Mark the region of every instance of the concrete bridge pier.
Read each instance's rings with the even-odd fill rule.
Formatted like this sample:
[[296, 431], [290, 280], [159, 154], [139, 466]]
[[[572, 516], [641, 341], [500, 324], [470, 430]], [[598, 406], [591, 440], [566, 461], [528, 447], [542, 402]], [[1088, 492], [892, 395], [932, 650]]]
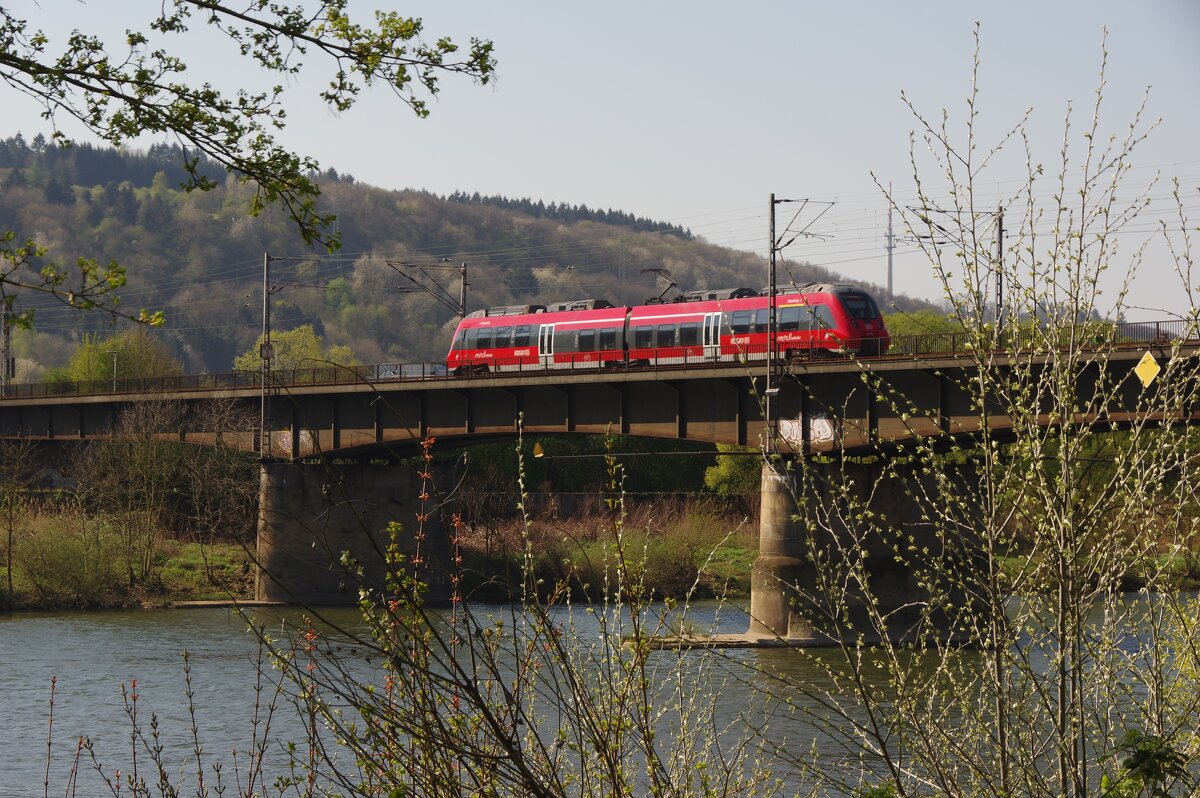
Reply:
[[[956, 467], [949, 480], [938, 483], [921, 464], [890, 466], [880, 463], [819, 463], [799, 459], [795, 472], [777, 471], [770, 464], [763, 466], [759, 553], [752, 570], [749, 640], [813, 646], [830, 645], [838, 641], [876, 643], [883, 639], [920, 644], [939, 642], [968, 643], [978, 638], [974, 628], [973, 581], [982, 575], [975, 519], [968, 516], [951, 525], [930, 523], [934, 503], [943, 519], [954, 513], [953, 507], [970, 508], [972, 503], [956, 501], [969, 492], [974, 470], [969, 464]], [[954, 491], [954, 501], [938, 491]]]
[[772, 465], [764, 462], [761, 473], [759, 532], [759, 553], [752, 567], [750, 612], [751, 622], [747, 636], [754, 638], [808, 639], [813, 637], [811, 626], [801, 613], [796, 588], [801, 583], [807, 563], [805, 535], [797, 517], [796, 484], [792, 474], [776, 470]]
[[[418, 552], [424, 563], [419, 567], [430, 586], [425, 599], [434, 603], [448, 599], [447, 567], [449, 560], [447, 539], [442, 528], [435, 484], [424, 484], [414, 468], [392, 463], [341, 461], [337, 462], [263, 462], [260, 475], [260, 511], [257, 540], [256, 600], [316, 604], [356, 604], [361, 586], [386, 591], [386, 548], [392, 542], [387, 525], [397, 521], [404, 526], [396, 541], [408, 561]], [[343, 558], [343, 552], [362, 569], [361, 577]], [[433, 468], [430, 483], [438, 482], [441, 469]], [[419, 498], [427, 486], [429, 499]], [[423, 527], [424, 539], [417, 539]]]

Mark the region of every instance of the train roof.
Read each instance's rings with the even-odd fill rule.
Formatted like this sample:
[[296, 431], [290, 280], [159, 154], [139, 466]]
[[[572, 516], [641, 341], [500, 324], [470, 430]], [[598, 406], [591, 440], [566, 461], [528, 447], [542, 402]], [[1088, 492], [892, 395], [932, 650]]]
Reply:
[[592, 298], [592, 299], [573, 300], [550, 303], [545, 308], [546, 312], [559, 312], [602, 309], [615, 307], [611, 302], [605, 299]]
[[698, 289], [685, 292], [673, 300], [677, 302], [683, 302], [706, 301], [739, 299], [757, 296], [758, 292], [754, 289], [745, 287], [737, 287], [735, 288], [709, 289]]
[[[776, 291], [777, 295], [785, 294], [810, 293], [839, 293], [850, 291], [866, 293], [862, 288], [853, 285], [825, 282], [808, 282], [796, 284], [793, 283], [777, 286]], [[757, 294], [760, 296], [768, 296], [770, 290], [768, 285]]]
[[[559, 301], [546, 304], [535, 304], [500, 306], [478, 310], [468, 314], [467, 319], [569, 312], [586, 310], [615, 309], [619, 307], [605, 299], [589, 298], [583, 299]], [[769, 287], [759, 291], [744, 287], [713, 289], [697, 289], [686, 292], [673, 299], [642, 303], [628, 306], [633, 309], [683, 303], [737, 300], [769, 296]], [[788, 283], [777, 287], [777, 296], [803, 294], [839, 294], [848, 292], [869, 293], [856, 285], [827, 282]]]
[[542, 312], [545, 312], [547, 306], [538, 304], [529, 304], [525, 305], [500, 306], [478, 310], [468, 314], [466, 318], [475, 318], [501, 316], [526, 315]]

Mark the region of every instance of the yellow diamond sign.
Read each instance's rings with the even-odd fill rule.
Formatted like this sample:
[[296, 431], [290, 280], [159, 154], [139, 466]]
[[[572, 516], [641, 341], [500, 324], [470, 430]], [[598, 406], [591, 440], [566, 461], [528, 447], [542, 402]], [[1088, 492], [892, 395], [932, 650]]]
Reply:
[[1144, 387], [1148, 387], [1162, 370], [1151, 353], [1146, 352], [1134, 369], [1134, 373], [1139, 377]]

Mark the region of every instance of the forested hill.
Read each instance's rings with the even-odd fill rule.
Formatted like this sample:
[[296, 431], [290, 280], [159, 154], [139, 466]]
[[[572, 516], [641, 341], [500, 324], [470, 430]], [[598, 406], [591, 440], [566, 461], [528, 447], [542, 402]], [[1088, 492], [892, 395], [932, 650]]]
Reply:
[[[182, 192], [184, 152], [167, 146], [136, 153], [81, 146], [63, 150], [44, 140], [15, 137], [0, 143], [0, 230], [38, 239], [60, 264], [82, 257], [117, 261], [127, 268], [129, 281], [122, 293], [123, 308], [165, 310], [168, 320], [163, 335], [189, 371], [226, 371], [235, 356], [251, 348], [261, 328], [263, 254], [272, 254], [272, 313], [276, 330], [311, 324], [329, 345], [347, 345], [363, 363], [444, 358], [454, 321], [453, 310], [415, 287], [396, 270], [427, 280], [416, 267], [422, 267], [458, 302], [458, 264], [467, 263], [468, 308], [599, 297], [618, 303], [637, 303], [659, 294], [666, 284], [653, 270], [666, 270], [680, 290], [764, 285], [766, 271], [763, 257], [712, 245], [670, 225], [622, 212], [458, 193], [446, 199], [420, 190], [386, 191], [330, 171], [321, 176], [323, 210], [337, 214], [343, 248], [334, 255], [304, 248], [283, 214], [245, 215], [253, 190], [202, 161], [198, 168], [221, 184], [210, 192]], [[105, 317], [48, 306], [38, 309], [35, 334], [20, 333], [15, 344], [17, 357], [46, 367], [60, 364], [84, 332], [111, 330]], [[803, 264], [787, 264], [795, 280], [830, 279], [829, 272]], [[21, 297], [24, 307], [37, 298]]]
[[455, 191], [447, 197], [448, 201], [465, 204], [485, 204], [517, 211], [535, 218], [547, 218], [566, 222], [585, 221], [600, 221], [611, 225], [627, 227], [637, 231], [660, 232], [687, 240], [694, 239], [690, 230], [666, 222], [656, 221], [617, 210], [591, 209], [586, 204], [578, 205], [554, 203], [547, 204], [540, 200], [535, 202], [528, 198], [513, 199], [502, 196], [482, 196], [477, 192], [469, 195], [465, 192]]

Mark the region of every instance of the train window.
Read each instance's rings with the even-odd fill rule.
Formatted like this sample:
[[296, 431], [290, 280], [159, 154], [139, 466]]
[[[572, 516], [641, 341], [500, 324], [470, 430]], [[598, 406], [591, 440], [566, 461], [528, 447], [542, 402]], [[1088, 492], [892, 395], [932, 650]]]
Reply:
[[556, 330], [554, 334], [554, 349], [555, 353], [564, 352], [578, 351], [576, 337], [577, 333], [573, 330]]
[[676, 329], [675, 325], [671, 324], [666, 324], [657, 326], [657, 347], [671, 347], [675, 345]]
[[469, 350], [477, 348], [479, 328], [469, 328], [465, 333], [463, 348]]
[[513, 342], [513, 346], [518, 347], [530, 346], [530, 337], [531, 329], [530, 325], [520, 325], [515, 328], [515, 333]]
[[507, 348], [512, 346], [511, 339], [512, 327], [505, 326], [497, 329], [495, 337], [494, 346], [497, 348]]
[[617, 349], [617, 328], [604, 328], [599, 331], [599, 349], [605, 351]]
[[864, 294], [842, 294], [841, 297], [842, 302], [848, 313], [854, 318], [862, 320], [870, 320], [878, 317], [878, 311], [872, 299], [868, 296]]
[[806, 321], [809, 329], [833, 329], [836, 325], [831, 311], [829, 307], [825, 305], [815, 305], [808, 310]]
[[639, 326], [634, 329], [635, 347], [639, 349], [650, 348], [653, 346], [653, 338], [654, 328], [651, 326]]
[[730, 324], [731, 332], [736, 335], [748, 333], [750, 330], [753, 311], [746, 310], [733, 312]]
[[794, 331], [801, 329], [801, 306], [794, 305], [777, 308], [780, 315], [779, 322], [779, 330], [783, 332]]
[[679, 345], [684, 346], [693, 346], [699, 344], [699, 323], [695, 322], [691, 322], [681, 324], [679, 330]]
[[595, 341], [596, 331], [593, 329], [588, 329], [584, 330], [580, 330], [578, 334], [578, 350], [582, 352], [589, 352], [595, 350]]
[[462, 350], [465, 336], [465, 330], [459, 329], [456, 333], [451, 345], [451, 350]]
[[493, 334], [494, 332], [492, 328], [479, 328], [479, 332], [477, 344], [477, 348], [482, 349], [490, 349], [493, 345]]
[[753, 332], [758, 333], [765, 333], [769, 331], [769, 308], [761, 308], [757, 310], [753, 328]]

